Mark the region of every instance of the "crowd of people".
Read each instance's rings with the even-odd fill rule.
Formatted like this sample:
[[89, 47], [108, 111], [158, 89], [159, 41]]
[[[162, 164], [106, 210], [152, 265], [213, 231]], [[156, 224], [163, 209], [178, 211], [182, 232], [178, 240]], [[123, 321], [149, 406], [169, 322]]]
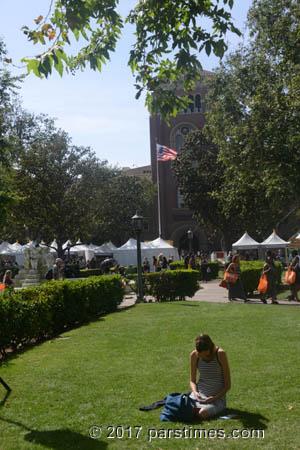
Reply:
[[1, 258], [0, 261], [0, 270], [1, 268], [17, 266], [18, 265], [16, 261], [13, 259], [5, 258]]
[[[277, 282], [275, 262], [277, 261], [282, 262], [282, 257], [280, 251], [274, 252], [271, 250], [267, 250], [264, 264], [261, 275], [263, 277], [267, 280], [267, 290], [261, 294], [260, 298], [262, 302], [266, 304], [269, 297], [271, 300], [271, 304], [278, 304], [277, 297]], [[243, 299], [246, 303], [248, 300], [242, 283], [240, 266], [241, 256], [237, 253], [233, 255], [229, 251], [225, 267], [226, 271], [231, 275], [231, 282], [228, 282], [228, 298], [231, 302], [237, 299]], [[300, 257], [297, 250], [293, 250], [288, 264], [287, 269], [295, 273], [295, 281], [290, 285], [291, 293], [288, 297], [289, 300], [293, 300], [300, 301], [298, 294], [300, 290]]]

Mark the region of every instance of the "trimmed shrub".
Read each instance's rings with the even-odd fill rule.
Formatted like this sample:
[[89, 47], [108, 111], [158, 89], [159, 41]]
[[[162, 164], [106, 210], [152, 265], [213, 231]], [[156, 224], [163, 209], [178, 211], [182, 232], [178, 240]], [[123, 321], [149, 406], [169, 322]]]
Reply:
[[[196, 270], [171, 270], [173, 271], [161, 270], [163, 271], [148, 273], [142, 275], [143, 281], [143, 286], [144, 294], [154, 297], [158, 301], [166, 301], [185, 300], [185, 297], [193, 297], [196, 292], [199, 288], [198, 282], [199, 278], [199, 272]], [[131, 275], [129, 279], [137, 280], [137, 275]], [[136, 291], [137, 286], [135, 288]]]
[[[207, 273], [207, 279], [209, 280], [218, 278], [219, 269], [220, 267], [218, 262], [208, 262], [208, 266], [210, 270], [211, 271]], [[182, 260], [170, 263], [170, 269], [173, 270], [185, 270], [184, 262], [185, 261]], [[202, 280], [202, 277], [200, 267], [200, 263], [198, 259], [197, 262], [197, 269], [200, 273], [200, 280]]]
[[120, 276], [103, 276], [73, 281], [65, 280], [45, 283], [40, 286], [18, 290], [6, 289], [0, 297], [0, 352], [4, 356], [7, 348], [19, 349], [33, 341], [38, 341], [64, 331], [68, 327], [72, 327], [85, 322], [98, 315], [114, 311], [123, 300], [124, 290]]
[[92, 276], [98, 276], [103, 275], [103, 271], [99, 268], [95, 268], [97, 269], [81, 269], [80, 272], [80, 278], [86, 278]]

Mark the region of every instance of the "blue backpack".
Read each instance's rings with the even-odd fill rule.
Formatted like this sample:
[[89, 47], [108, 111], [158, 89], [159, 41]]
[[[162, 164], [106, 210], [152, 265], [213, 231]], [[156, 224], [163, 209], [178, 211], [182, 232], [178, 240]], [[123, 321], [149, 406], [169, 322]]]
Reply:
[[170, 421], [191, 422], [193, 419], [193, 409], [194, 401], [190, 398], [188, 394], [181, 394], [173, 393], [168, 395], [166, 399], [164, 408], [161, 414], [160, 419], [162, 421]]

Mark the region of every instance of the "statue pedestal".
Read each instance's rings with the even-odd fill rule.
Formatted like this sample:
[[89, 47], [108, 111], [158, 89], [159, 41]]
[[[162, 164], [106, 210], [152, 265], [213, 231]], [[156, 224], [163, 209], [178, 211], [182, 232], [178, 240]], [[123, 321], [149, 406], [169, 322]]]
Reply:
[[31, 270], [27, 271], [25, 279], [22, 282], [22, 287], [35, 286], [39, 285], [40, 284], [42, 280], [40, 278], [38, 271], [33, 269], [29, 269]]
[[[48, 248], [44, 248], [36, 249], [27, 248], [25, 254], [25, 268], [21, 269], [14, 279], [14, 283], [15, 287], [20, 287], [25, 288], [31, 286], [37, 286], [46, 281], [45, 277], [48, 271], [52, 266], [53, 262], [53, 258], [50, 253]], [[34, 259], [35, 265], [31, 262]], [[33, 253], [34, 258], [32, 256]]]

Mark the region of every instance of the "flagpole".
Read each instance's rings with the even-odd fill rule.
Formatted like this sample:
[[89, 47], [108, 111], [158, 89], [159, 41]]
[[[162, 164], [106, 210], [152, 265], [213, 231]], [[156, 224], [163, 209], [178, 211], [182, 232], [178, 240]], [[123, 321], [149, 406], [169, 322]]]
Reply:
[[159, 164], [158, 157], [158, 151], [157, 149], [158, 143], [156, 138], [156, 157], [157, 175], [157, 181], [158, 199], [158, 224], [159, 236], [160, 238], [162, 233], [161, 230], [161, 214], [160, 197], [160, 184], [159, 173], [159, 169], [158, 162]]

